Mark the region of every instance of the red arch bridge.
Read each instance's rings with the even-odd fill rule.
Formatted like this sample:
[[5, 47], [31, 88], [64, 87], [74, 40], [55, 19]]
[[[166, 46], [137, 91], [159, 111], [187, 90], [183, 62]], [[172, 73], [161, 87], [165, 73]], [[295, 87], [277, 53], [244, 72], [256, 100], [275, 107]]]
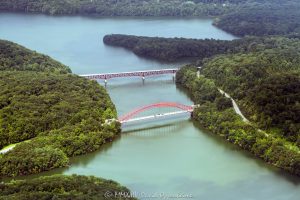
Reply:
[[[122, 125], [125, 124], [136, 122], [145, 121], [156, 120], [161, 118], [165, 118], [182, 115], [185, 114], [192, 114], [194, 109], [197, 106], [193, 105], [191, 106], [180, 104], [181, 103], [169, 102], [159, 102], [161, 103], [156, 103], [144, 106], [136, 109], [120, 117], [119, 118], [118, 120]], [[177, 111], [165, 113], [155, 114], [149, 116], [137, 117], [136, 116], [145, 111], [157, 108], [169, 108], [175, 108], [179, 110]], [[112, 120], [108, 120], [107, 122], [111, 121]]]
[[173, 69], [161, 69], [157, 70], [139, 71], [127, 72], [109, 73], [97, 74], [93, 74], [79, 75], [81, 76], [89, 79], [96, 80], [105, 80], [105, 82], [106, 84], [108, 79], [126, 77], [141, 77], [144, 82], [146, 76], [154, 76], [168, 74], [173, 74], [173, 79], [175, 78], [176, 72], [180, 69], [175, 68]]

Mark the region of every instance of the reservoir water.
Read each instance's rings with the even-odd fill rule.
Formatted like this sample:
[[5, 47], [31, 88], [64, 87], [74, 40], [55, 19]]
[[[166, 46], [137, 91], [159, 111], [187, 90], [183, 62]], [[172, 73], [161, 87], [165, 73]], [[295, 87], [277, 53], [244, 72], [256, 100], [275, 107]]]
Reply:
[[[107, 145], [100, 150], [91, 154], [73, 158], [70, 167], [56, 170], [25, 178], [58, 173], [92, 175], [115, 180], [126, 186], [135, 192], [150, 195], [165, 194], [166, 196], [187, 195], [197, 200], [300, 200], [300, 182], [299, 178], [291, 176], [256, 159], [223, 140], [198, 127], [186, 117], [172, 120], [155, 122], [136, 126], [125, 127], [122, 136], [111, 144]], [[161, 63], [141, 58], [124, 49], [105, 46], [102, 41], [103, 35], [112, 33], [167, 37], [208, 38], [231, 40], [235, 37], [220, 30], [213, 26], [211, 19], [132, 18], [91, 18], [74, 16], [70, 17], [58, 17], [39, 15], [31, 15], [0, 13], [0, 38], [15, 42], [42, 53], [46, 54], [71, 67], [72, 71], [77, 74], [131, 71], [136, 70], [146, 70], [177, 67], [181, 63]], [[137, 107], [163, 101], [171, 101], [189, 105], [193, 104], [186, 94], [175, 86], [170, 75], [146, 80], [144, 85], [140, 78], [132, 79], [121, 79], [109, 81], [107, 89], [120, 115], [124, 114]]]

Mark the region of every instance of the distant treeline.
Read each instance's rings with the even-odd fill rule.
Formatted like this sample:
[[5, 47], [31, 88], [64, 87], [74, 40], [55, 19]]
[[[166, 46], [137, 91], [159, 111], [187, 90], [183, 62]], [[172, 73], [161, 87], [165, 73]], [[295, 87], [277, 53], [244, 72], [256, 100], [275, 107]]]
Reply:
[[104, 88], [96, 82], [71, 74], [69, 68], [48, 57], [29, 50], [16, 44], [2, 40], [0, 43], [0, 84], [1, 88], [0, 93], [0, 149], [11, 144], [21, 142], [12, 150], [0, 156], [0, 176], [12, 176], [32, 174], [68, 165], [70, 157], [83, 154], [97, 150], [105, 143], [110, 141], [117, 136], [120, 131], [119, 124], [115, 123], [108, 125], [104, 124], [106, 119], [116, 118], [117, 114], [114, 106]]
[[299, 27], [300, 19], [300, 2], [297, 0], [288, 0], [284, 1], [278, 0], [190, 0], [192, 1], [182, 0], [108, 0], [0, 0], [0, 11], [5, 11], [33, 13], [43, 13], [53, 15], [74, 15], [117, 16], [161, 16], [184, 17], [188, 17], [192, 16], [197, 17], [210, 16], [217, 17], [215, 21], [215, 25], [231, 33], [239, 36], [252, 35], [272, 35], [296, 33], [300, 33]]
[[[113, 181], [94, 177], [92, 176], [84, 176], [74, 175], [70, 176], [60, 175], [56, 175], [52, 176], [48, 176], [28, 180], [12, 181], [9, 183], [0, 183], [0, 199], [11, 200], [39, 200], [44, 199], [77, 200], [91, 200], [95, 199], [100, 200], [112, 199], [135, 200], [135, 198], [130, 198], [130, 191], [126, 188]], [[121, 194], [116, 196], [115, 194]], [[124, 196], [120, 195], [124, 193]], [[126, 193], [128, 195], [126, 198]]]
[[[67, 14], [80, 14], [87, 15], [110, 16], [219, 16], [223, 14], [232, 12], [241, 8], [268, 4], [272, 3], [277, 4], [282, 2], [278, 0], [202, 0], [126, 0], [2, 0], [0, 3], [0, 10], [7, 11], [14, 11], [34, 13], [42, 13], [54, 15]], [[290, 1], [294, 2], [297, 0], [288, 0]]]
[[241, 2], [241, 0], [231, 0], [227, 1], [221, 0], [199, 0], [195, 1], [175, 0], [122, 0], [120, 1], [112, 0], [43, 0], [1, 0], [0, 5], [0, 10], [7, 11], [14, 11], [34, 13], [42, 13], [54, 15], [65, 14], [73, 14], [107, 16], [214, 16], [224, 14]]

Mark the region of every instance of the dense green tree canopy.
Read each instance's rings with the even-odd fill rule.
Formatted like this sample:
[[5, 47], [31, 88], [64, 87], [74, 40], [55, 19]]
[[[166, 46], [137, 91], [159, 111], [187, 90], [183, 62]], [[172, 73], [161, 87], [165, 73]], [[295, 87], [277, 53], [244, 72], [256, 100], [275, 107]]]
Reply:
[[[10, 183], [0, 184], [0, 200], [16, 200], [14, 199], [22, 200], [39, 200], [43, 199], [80, 200], [106, 200], [108, 194], [116, 195], [116, 200], [134, 200], [135, 198], [130, 198], [130, 191], [126, 188], [113, 181], [94, 177], [90, 176], [89, 177], [85, 176], [71, 175], [73, 176], [56, 175], [52, 176], [49, 176], [37, 178], [29, 180], [15, 181], [11, 181]], [[126, 198], [126, 194], [128, 195]]]
[[249, 116], [251, 120], [255, 121], [263, 128], [280, 128], [280, 133], [295, 143], [298, 139], [298, 144], [300, 147], [300, 120], [299, 116], [300, 110], [299, 104], [300, 100], [300, 61], [299, 46], [295, 47], [286, 47], [286, 49], [272, 49], [259, 52], [244, 54], [238, 54], [226, 56], [220, 56], [206, 62], [203, 67], [202, 73], [206, 76], [214, 80], [217, 85], [227, 91], [239, 101], [245, 113]]
[[[96, 120], [92, 124], [98, 123], [97, 127], [89, 127], [93, 130], [102, 130], [101, 126], [108, 117], [115, 117], [116, 113], [113, 105], [105, 90], [95, 82], [69, 74], [70, 75], [56, 75], [37, 72], [2, 72], [0, 75], [0, 83], [1, 87], [0, 96], [1, 101], [0, 108], [0, 128], [1, 147], [9, 144], [27, 140], [42, 134], [47, 134], [52, 131], [60, 129], [69, 126], [76, 126], [86, 120]], [[111, 114], [107, 111], [110, 110]]]
[[120, 128], [118, 123], [105, 124], [105, 120], [117, 117], [115, 108], [104, 88], [96, 82], [69, 73], [69, 68], [47, 57], [14, 44], [3, 40], [0, 44], [1, 53], [0, 64], [1, 71], [0, 76], [0, 149], [7, 145], [20, 142], [14, 149], [3, 155], [0, 155], [0, 176], [12, 176], [32, 174], [68, 165], [70, 157], [83, 154], [97, 150], [105, 143], [110, 141], [120, 133]]
[[107, 45], [123, 47], [128, 49], [132, 51], [137, 55], [145, 57], [159, 60], [164, 61], [177, 61], [181, 59], [192, 58], [200, 58], [209, 57], [215, 54], [222, 53], [226, 51], [230, 51], [230, 47], [231, 42], [229, 41], [210, 39], [203, 40], [179, 38], [170, 38], [148, 37], [143, 37], [128, 35], [112, 34], [114, 35], [107, 35], [103, 38], [103, 42]]

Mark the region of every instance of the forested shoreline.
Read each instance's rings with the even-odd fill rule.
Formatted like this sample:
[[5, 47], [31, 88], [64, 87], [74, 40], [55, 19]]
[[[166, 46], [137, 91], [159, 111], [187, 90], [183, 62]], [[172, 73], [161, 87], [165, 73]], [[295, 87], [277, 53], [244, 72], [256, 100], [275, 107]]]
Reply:
[[70, 157], [85, 154], [97, 150], [103, 145], [119, 135], [120, 131], [120, 125], [115, 122], [108, 125], [104, 120], [115, 118], [117, 115], [115, 107], [105, 89], [96, 82], [74, 75], [68, 67], [48, 57], [29, 50], [17, 44], [2, 40], [0, 42], [0, 84], [1, 88], [0, 95], [0, 149], [10, 144], [18, 143], [14, 149], [0, 156], [0, 177], [25, 175], [38, 173], [43, 171], [47, 171], [55, 168], [68, 166]]
[[214, 80], [217, 86], [223, 89], [238, 101], [246, 115], [249, 119], [257, 124], [261, 129], [268, 130], [274, 135], [280, 136], [295, 144], [300, 148], [300, 108], [299, 104], [300, 100], [300, 79], [299, 50], [300, 44], [298, 40], [298, 46], [295, 41], [295, 48], [290, 46], [285, 49], [271, 49], [267, 51], [248, 53], [242, 53], [225, 56], [219, 56], [204, 63], [202, 73], [207, 77]]
[[300, 176], [300, 156], [299, 147], [289, 142], [285, 138], [268, 131], [262, 131], [257, 128], [255, 124], [250, 124], [243, 121], [241, 117], [234, 112], [231, 101], [221, 94], [218, 90], [215, 80], [207, 78], [203, 75], [197, 78], [195, 66], [188, 66], [181, 68], [176, 77], [176, 83], [187, 89], [189, 94], [195, 103], [201, 105], [195, 109], [192, 118], [204, 128], [234, 144], [239, 146], [241, 148], [250, 152], [255, 156], [262, 159], [267, 162], [292, 174]]

